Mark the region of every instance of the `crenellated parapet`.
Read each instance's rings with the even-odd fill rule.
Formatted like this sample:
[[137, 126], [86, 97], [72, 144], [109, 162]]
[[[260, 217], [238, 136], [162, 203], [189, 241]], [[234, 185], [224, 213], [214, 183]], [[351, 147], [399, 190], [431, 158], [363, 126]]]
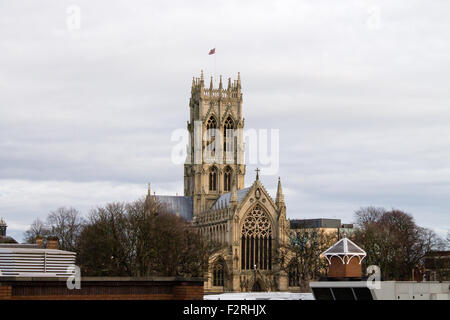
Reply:
[[228, 83], [227, 88], [223, 88], [222, 77], [220, 74], [219, 81], [219, 86], [215, 89], [214, 84], [213, 77], [211, 77], [210, 84], [209, 88], [205, 87], [203, 71], [201, 73], [201, 78], [193, 77], [191, 89], [191, 104], [197, 101], [201, 100], [205, 101], [224, 100], [229, 100], [242, 101], [241, 84], [240, 75], [238, 72], [238, 78], [232, 81], [231, 78], [228, 78]]

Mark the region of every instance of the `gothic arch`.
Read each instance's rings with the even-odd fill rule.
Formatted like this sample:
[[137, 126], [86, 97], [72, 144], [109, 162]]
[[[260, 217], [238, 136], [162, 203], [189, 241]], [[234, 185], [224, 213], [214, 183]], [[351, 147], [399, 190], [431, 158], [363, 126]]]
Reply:
[[255, 268], [262, 270], [272, 270], [272, 242], [275, 234], [274, 229], [274, 225], [270, 216], [260, 204], [255, 204], [247, 213], [241, 225], [241, 270], [251, 270]]
[[231, 116], [230, 114], [223, 122], [223, 142], [224, 146], [223, 147], [224, 151], [233, 151], [234, 147], [234, 136], [235, 122]]
[[266, 287], [262, 279], [258, 278], [253, 282], [251, 289], [252, 292], [261, 292], [266, 291]]
[[[216, 146], [217, 148], [216, 141], [217, 137], [216, 136], [216, 131], [218, 127], [218, 122], [215, 116], [211, 115], [205, 122], [206, 136], [206, 138], [204, 142], [206, 142], [206, 147], [209, 152], [211, 152], [211, 155], [214, 156], [216, 151]], [[219, 139], [222, 137], [218, 137]]]
[[218, 123], [217, 119], [213, 113], [205, 122], [205, 125], [206, 129], [217, 129], [218, 127]]
[[218, 171], [217, 167], [215, 166], [211, 166], [209, 170], [209, 191], [216, 191], [217, 189]]
[[225, 126], [228, 120], [230, 119], [233, 125], [233, 127], [236, 127], [237, 120], [236, 122], [235, 118], [231, 112], [226, 112], [223, 117], [221, 123], [222, 121], [222, 126]]
[[215, 286], [224, 286], [225, 284], [225, 278], [227, 274], [227, 270], [226, 263], [223, 257], [219, 256], [215, 260], [212, 265], [212, 285]]
[[228, 167], [225, 167], [223, 176], [224, 182], [223, 180], [224, 190], [226, 192], [232, 191], [231, 190], [232, 176], [233, 172], [232, 168], [230, 166], [226, 166]]

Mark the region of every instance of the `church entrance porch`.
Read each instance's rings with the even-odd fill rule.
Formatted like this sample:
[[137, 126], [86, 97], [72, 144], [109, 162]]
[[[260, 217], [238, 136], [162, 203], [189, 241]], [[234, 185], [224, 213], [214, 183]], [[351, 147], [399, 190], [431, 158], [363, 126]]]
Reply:
[[254, 292], [259, 292], [266, 291], [265, 289], [264, 291], [260, 281], [258, 280], [254, 282], [253, 286], [251, 291]]

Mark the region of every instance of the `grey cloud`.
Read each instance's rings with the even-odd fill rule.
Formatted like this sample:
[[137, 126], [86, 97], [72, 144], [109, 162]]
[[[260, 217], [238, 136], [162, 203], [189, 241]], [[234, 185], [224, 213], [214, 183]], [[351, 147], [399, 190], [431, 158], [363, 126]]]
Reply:
[[[358, 207], [371, 204], [408, 209], [418, 221], [443, 233], [450, 228], [448, 194], [450, 183], [449, 151], [450, 147], [448, 74], [450, 70], [449, 22], [446, 16], [450, 5], [444, 2], [408, 1], [408, 7], [391, 1], [366, 2], [228, 1], [165, 2], [161, 1], [84, 1], [69, 1], [3, 1], [0, 5], [0, 165], [0, 215], [6, 218], [14, 235], [19, 238], [23, 227], [61, 205], [80, 207], [86, 215], [90, 207], [109, 201], [126, 201], [143, 195], [148, 180], [162, 193], [182, 193], [183, 167], [170, 163], [171, 131], [186, 126], [191, 79], [203, 69], [207, 80], [214, 72], [214, 59], [206, 54], [213, 47], [217, 48], [217, 73], [235, 78], [240, 70], [243, 83], [244, 113], [247, 128], [280, 128], [280, 171], [291, 217], [337, 217], [349, 222]], [[68, 5], [79, 5], [82, 14], [81, 29], [70, 33], [66, 27]], [[373, 5], [381, 11], [379, 28], [371, 29], [368, 25]], [[261, 177], [269, 189], [275, 189], [276, 176]], [[255, 166], [248, 166], [246, 183], [253, 181]]]

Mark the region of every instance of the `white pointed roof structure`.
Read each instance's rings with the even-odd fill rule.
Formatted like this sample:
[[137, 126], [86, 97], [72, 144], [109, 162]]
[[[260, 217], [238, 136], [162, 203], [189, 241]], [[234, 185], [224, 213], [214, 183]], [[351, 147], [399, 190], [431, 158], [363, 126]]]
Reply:
[[[326, 258], [331, 265], [331, 257], [339, 257], [343, 263], [348, 264], [353, 257], [358, 257], [360, 265], [362, 261], [366, 256], [366, 252], [346, 237], [345, 233], [343, 238], [337, 242], [332, 246], [328, 249], [322, 253]], [[348, 257], [348, 259], [344, 259], [344, 257]]]

